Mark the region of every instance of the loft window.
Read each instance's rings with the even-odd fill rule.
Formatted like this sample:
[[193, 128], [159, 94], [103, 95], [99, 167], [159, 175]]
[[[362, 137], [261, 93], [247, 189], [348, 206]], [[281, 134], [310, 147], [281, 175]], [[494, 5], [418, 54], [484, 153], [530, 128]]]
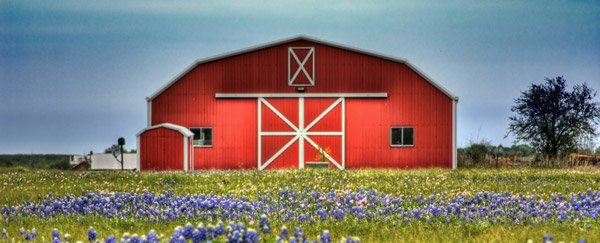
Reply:
[[394, 147], [395, 146], [414, 146], [414, 128], [412, 127], [392, 127], [391, 130], [391, 134], [390, 139], [391, 137], [390, 145]]
[[191, 132], [194, 134], [193, 141], [193, 146], [206, 147], [210, 147], [213, 145], [212, 136], [212, 128], [190, 128]]

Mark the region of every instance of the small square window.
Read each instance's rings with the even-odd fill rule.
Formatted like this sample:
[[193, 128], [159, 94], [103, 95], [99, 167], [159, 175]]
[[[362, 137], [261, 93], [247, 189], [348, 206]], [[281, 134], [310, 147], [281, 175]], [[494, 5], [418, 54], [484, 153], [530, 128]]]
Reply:
[[414, 146], [414, 128], [412, 127], [393, 127], [392, 126], [391, 131], [390, 140], [391, 138], [390, 145], [393, 146]]
[[191, 132], [194, 134], [193, 141], [193, 146], [206, 147], [210, 147], [213, 145], [212, 136], [212, 128], [190, 128]]

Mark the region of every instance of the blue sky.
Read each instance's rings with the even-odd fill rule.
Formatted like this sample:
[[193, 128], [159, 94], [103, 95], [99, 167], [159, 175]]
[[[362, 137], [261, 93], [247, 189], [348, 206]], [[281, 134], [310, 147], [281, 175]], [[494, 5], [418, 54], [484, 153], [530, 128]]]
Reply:
[[489, 139], [495, 144], [511, 145], [512, 137], [505, 138], [512, 101], [532, 82], [542, 82], [544, 78], [562, 75], [572, 84], [585, 82], [600, 92], [600, 1], [439, 1], [401, 1], [231, 1], [76, 1], [0, 1], [0, 153], [82, 153], [90, 150], [101, 151], [122, 136], [126, 138], [129, 148], [135, 147], [135, 134], [146, 125], [146, 107], [145, 98], [197, 60], [214, 55], [301, 34], [407, 59], [460, 98], [458, 114], [458, 146], [467, 145], [470, 140]]

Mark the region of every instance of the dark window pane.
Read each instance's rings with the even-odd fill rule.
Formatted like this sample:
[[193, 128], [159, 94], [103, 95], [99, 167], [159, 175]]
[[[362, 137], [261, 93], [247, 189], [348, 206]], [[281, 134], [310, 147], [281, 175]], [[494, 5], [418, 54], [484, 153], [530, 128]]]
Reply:
[[204, 128], [203, 130], [202, 128], [203, 138], [204, 136], [204, 141], [203, 145], [212, 145], [212, 129], [210, 128]]
[[404, 128], [403, 131], [403, 145], [413, 145], [413, 128]]
[[189, 130], [194, 134], [193, 139], [194, 140], [199, 140], [200, 138], [200, 130], [202, 129], [197, 128], [193, 128]]
[[401, 145], [401, 129], [399, 128], [392, 128], [391, 131], [391, 145]]

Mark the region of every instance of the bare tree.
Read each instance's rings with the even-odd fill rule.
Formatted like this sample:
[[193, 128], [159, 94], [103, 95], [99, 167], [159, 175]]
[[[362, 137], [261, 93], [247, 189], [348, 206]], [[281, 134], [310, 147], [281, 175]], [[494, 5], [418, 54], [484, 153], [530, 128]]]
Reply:
[[576, 150], [582, 139], [588, 136], [596, 136], [595, 126], [600, 122], [600, 105], [594, 99], [596, 95], [595, 91], [586, 85], [575, 85], [571, 91], [566, 90], [566, 80], [560, 76], [553, 79], [545, 78], [546, 82], [542, 84], [531, 84], [528, 90], [521, 92], [521, 96], [515, 100], [515, 105], [510, 109], [515, 114], [510, 117], [509, 131], [507, 135], [513, 133], [518, 141], [527, 141], [539, 152], [553, 160], [565, 155], [569, 152]]

